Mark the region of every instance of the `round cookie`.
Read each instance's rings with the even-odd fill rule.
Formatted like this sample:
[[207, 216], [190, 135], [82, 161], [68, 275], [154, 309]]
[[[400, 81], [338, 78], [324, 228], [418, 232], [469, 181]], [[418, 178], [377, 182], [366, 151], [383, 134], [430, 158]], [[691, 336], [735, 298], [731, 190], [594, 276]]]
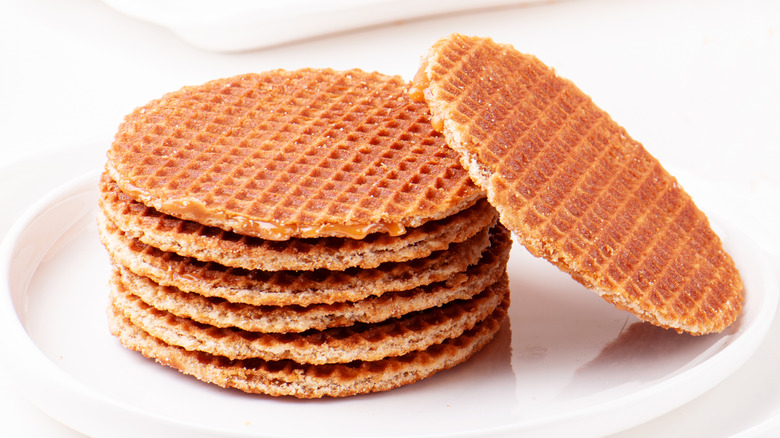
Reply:
[[172, 216], [268, 240], [338, 236], [358, 239], [375, 232], [402, 235], [407, 227], [417, 227], [430, 220], [441, 219], [462, 210], [484, 196], [460, 166], [456, 154], [445, 147], [443, 138], [431, 127], [426, 106], [411, 100], [406, 92], [408, 84], [399, 77], [353, 70], [305, 69], [294, 71], [277, 70], [214, 80], [201, 85], [185, 87], [153, 101], [126, 116], [108, 152], [107, 171], [123, 192], [140, 202]]
[[410, 93], [416, 100], [424, 100], [431, 110], [433, 126], [444, 133], [448, 145], [457, 151], [472, 180], [486, 191], [490, 202], [499, 211], [500, 219], [534, 255], [546, 258], [606, 300], [654, 324], [693, 334], [717, 333], [735, 321], [742, 308], [743, 286], [739, 273], [706, 218], [672, 176], [642, 147], [570, 81], [563, 79], [536, 58], [488, 39], [454, 34], [437, 41], [423, 59]]

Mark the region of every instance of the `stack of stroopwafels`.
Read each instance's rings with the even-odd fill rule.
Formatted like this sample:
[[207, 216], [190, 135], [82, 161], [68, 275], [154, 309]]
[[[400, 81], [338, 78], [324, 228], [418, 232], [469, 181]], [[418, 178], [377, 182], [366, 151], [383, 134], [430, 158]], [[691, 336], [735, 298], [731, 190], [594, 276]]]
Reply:
[[109, 318], [112, 331], [126, 346], [202, 380], [250, 392], [307, 397], [340, 396], [384, 390], [411, 383], [465, 360], [494, 337], [510, 303], [506, 270], [511, 230], [533, 255], [545, 258], [608, 301], [653, 324], [697, 335], [722, 331], [736, 320], [742, 308], [743, 286], [738, 270], [704, 215], [671, 175], [583, 92], [535, 58], [485, 38], [452, 35], [437, 42], [425, 57], [410, 91], [402, 79], [358, 71], [336, 72], [328, 70], [275, 71], [223, 79], [171, 93], [131, 113], [119, 129], [100, 186], [100, 235], [114, 262]]
[[497, 214], [432, 127], [425, 105], [411, 101], [404, 80], [375, 73], [305, 69], [298, 71], [273, 71], [218, 80], [165, 95], [128, 115], [109, 150], [107, 168], [100, 181], [99, 234], [114, 263], [109, 314], [110, 328], [125, 346], [207, 382], [251, 392], [302, 397], [342, 396], [384, 390], [410, 383], [466, 360], [488, 342], [499, 329], [510, 300], [506, 268], [511, 239], [507, 230], [497, 223]]

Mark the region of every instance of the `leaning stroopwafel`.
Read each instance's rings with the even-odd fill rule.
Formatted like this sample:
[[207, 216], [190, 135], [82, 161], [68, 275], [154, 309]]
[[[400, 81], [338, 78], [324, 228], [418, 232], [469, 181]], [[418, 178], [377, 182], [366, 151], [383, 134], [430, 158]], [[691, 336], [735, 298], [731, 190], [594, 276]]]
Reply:
[[538, 59], [487, 39], [455, 34], [437, 41], [424, 58], [410, 94], [429, 105], [434, 126], [445, 134], [448, 145], [458, 152], [472, 179], [487, 192], [490, 203], [500, 212], [500, 219], [534, 255], [544, 257], [607, 300], [654, 324], [696, 334], [720, 331], [733, 322], [741, 310], [743, 285], [734, 264], [704, 215], [663, 166], [572, 83], [559, 77]]

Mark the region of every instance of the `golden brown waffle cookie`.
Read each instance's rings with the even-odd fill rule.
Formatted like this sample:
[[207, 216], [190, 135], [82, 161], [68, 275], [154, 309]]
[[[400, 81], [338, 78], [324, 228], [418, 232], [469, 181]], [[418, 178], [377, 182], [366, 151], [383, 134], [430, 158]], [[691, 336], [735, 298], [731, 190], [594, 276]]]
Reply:
[[138, 327], [168, 344], [234, 359], [258, 358], [273, 361], [289, 359], [299, 363], [325, 364], [330, 363], [346, 363], [354, 361], [374, 361], [393, 356], [400, 356], [413, 351], [422, 350], [451, 338], [456, 338], [492, 313], [509, 294], [507, 278], [505, 274], [500, 280], [469, 300], [457, 300], [436, 308], [421, 311], [373, 324], [356, 324], [352, 326], [285, 334], [249, 332], [233, 328], [220, 328], [198, 323], [149, 306], [138, 297], [125, 291], [122, 284], [112, 283], [111, 305]]
[[440, 220], [430, 221], [419, 227], [408, 229], [402, 236], [390, 236], [384, 233], [374, 233], [360, 240], [344, 238], [292, 239], [283, 242], [271, 241], [241, 235], [162, 214], [153, 209], [135, 201], [121, 192], [113, 181], [105, 174], [101, 177], [99, 203], [102, 211], [121, 230], [147, 244], [163, 250], [205, 261], [213, 261], [225, 266], [273, 271], [280, 270], [312, 270], [324, 268], [331, 270], [343, 270], [350, 267], [373, 268], [385, 262], [396, 262], [424, 257], [432, 252], [445, 249], [452, 243], [464, 241], [494, 222], [497, 217], [496, 210], [483, 199], [470, 208]]
[[173, 287], [163, 287], [145, 277], [136, 275], [125, 268], [116, 268], [112, 280], [115, 289], [121, 287], [140, 298], [146, 303], [158, 309], [204, 324], [220, 327], [234, 327], [248, 331], [271, 332], [301, 332], [307, 330], [322, 330], [332, 327], [348, 326], [357, 323], [375, 323], [416, 311], [436, 307], [457, 299], [469, 299], [497, 280], [505, 272], [511, 241], [507, 236], [508, 232], [503, 231], [503, 238], [492, 239], [493, 245], [485, 251], [479, 263], [440, 282], [399, 292], [391, 292], [361, 300], [328, 304], [314, 304], [307, 306], [256, 306], [232, 303], [220, 298], [210, 298], [194, 293], [185, 292]]
[[140, 352], [145, 356], [203, 381], [227, 388], [235, 388], [245, 392], [266, 394], [276, 396], [291, 396], [302, 398], [340, 397], [388, 390], [415, 382], [465, 361], [489, 342], [497, 333], [506, 314], [507, 300], [487, 318], [457, 338], [447, 340], [422, 351], [415, 351], [400, 357], [390, 357], [378, 361], [320, 365], [300, 364], [288, 360], [271, 362], [258, 359], [234, 360], [195, 351], [189, 351], [165, 343], [136, 327], [123, 316], [109, 309], [109, 323], [111, 331], [127, 348]]
[[487, 191], [489, 202], [499, 210], [501, 220], [533, 254], [549, 260], [609, 301], [657, 325], [697, 334], [721, 331], [735, 320], [741, 310], [743, 285], [733, 262], [705, 217], [671, 175], [644, 149], [570, 81], [560, 78], [539, 60], [486, 38], [452, 35], [437, 42], [424, 57], [410, 94], [429, 105], [434, 126], [443, 132], [449, 146], [456, 150], [474, 182]]
[[170, 93], [130, 113], [122, 124], [108, 153], [107, 170], [125, 194], [165, 214], [269, 240], [286, 240], [293, 237], [318, 237], [335, 236], [359, 238], [378, 231], [401, 235], [407, 227], [417, 227], [430, 220], [442, 219], [466, 208], [484, 196], [460, 166], [455, 153], [444, 147], [443, 137], [431, 128], [426, 106], [412, 101], [406, 93], [407, 84], [402, 78], [357, 70], [343, 71], [307, 69], [295, 71], [279, 70], [220, 79]]
[[[129, 239], [98, 213], [98, 227], [101, 240], [115, 263], [128, 269], [138, 275], [148, 277], [157, 283], [206, 296], [222, 298], [231, 302], [255, 305], [308, 305], [360, 300], [373, 295], [380, 295], [386, 292], [405, 290], [448, 279], [464, 271], [469, 266], [479, 262], [484, 250], [491, 244], [491, 228], [486, 228], [467, 241], [453, 245], [449, 250], [436, 252], [424, 258], [398, 263], [390, 262], [371, 269], [352, 268], [342, 271], [319, 270], [313, 271], [264, 271], [229, 268], [210, 262], [203, 262], [162, 251], [133, 239]], [[494, 226], [493, 239], [509, 240], [509, 236]]]

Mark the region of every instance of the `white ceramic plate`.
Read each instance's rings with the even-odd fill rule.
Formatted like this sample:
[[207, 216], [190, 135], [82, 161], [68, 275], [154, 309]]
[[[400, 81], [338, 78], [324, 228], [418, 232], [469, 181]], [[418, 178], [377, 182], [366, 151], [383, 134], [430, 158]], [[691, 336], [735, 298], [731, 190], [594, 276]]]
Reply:
[[204, 384], [159, 365], [121, 347], [108, 332], [105, 317], [109, 261], [97, 237], [95, 221], [98, 171], [70, 182], [41, 200], [11, 228], [0, 250], [0, 328], [8, 342], [3, 359], [21, 392], [44, 411], [78, 431], [97, 437], [238, 436], [473, 436], [522, 435], [547, 436], [576, 432], [576, 436], [596, 436], [624, 430], [672, 410], [708, 390], [737, 369], [753, 354], [768, 330], [777, 307], [778, 293], [771, 273], [753, 244], [735, 229], [721, 224], [716, 228], [742, 272], [747, 291], [744, 312], [739, 322], [722, 334], [699, 337], [680, 335], [643, 323], [609, 305], [542, 260], [535, 259], [516, 244], [509, 265], [513, 298], [509, 319], [495, 340], [467, 363], [416, 384], [383, 393], [348, 398], [304, 401], [249, 395]]

